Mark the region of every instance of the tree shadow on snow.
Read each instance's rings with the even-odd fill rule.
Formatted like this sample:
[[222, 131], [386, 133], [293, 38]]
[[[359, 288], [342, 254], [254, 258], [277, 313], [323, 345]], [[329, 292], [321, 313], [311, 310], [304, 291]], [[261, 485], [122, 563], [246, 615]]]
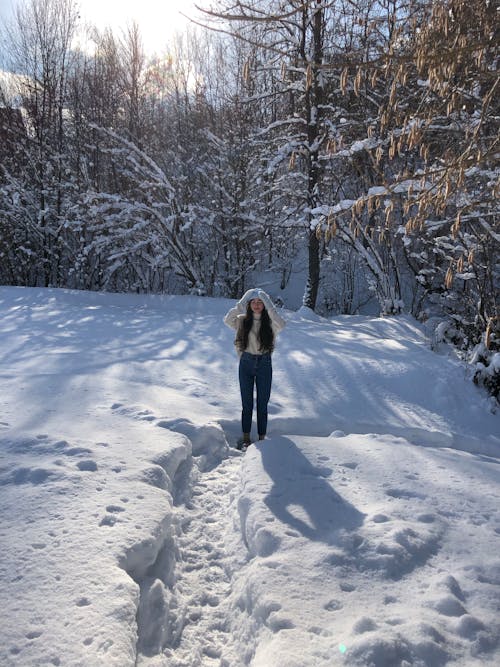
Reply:
[[363, 523], [365, 516], [336, 492], [327, 478], [331, 475], [331, 470], [314, 466], [292, 440], [283, 436], [277, 436], [256, 447], [261, 455], [264, 469], [273, 481], [273, 487], [264, 502], [277, 518], [310, 540], [321, 541], [330, 544], [335, 542], [335, 535], [340, 531], [352, 531], [360, 527]]

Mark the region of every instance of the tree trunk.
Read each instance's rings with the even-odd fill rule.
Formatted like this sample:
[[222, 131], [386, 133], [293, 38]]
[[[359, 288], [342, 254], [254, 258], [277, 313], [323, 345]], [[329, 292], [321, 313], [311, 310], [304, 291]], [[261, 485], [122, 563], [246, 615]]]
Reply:
[[[323, 104], [324, 92], [319, 75], [323, 57], [323, 10], [321, 0], [316, 0], [312, 24], [313, 51], [312, 58], [308, 59], [305, 50], [303, 54], [304, 62], [310, 62], [306, 74], [305, 116], [307, 120], [307, 132], [309, 152], [308, 157], [308, 183], [307, 200], [309, 209], [314, 208], [317, 202], [320, 177], [318, 160], [320, 139], [319, 114]], [[311, 309], [315, 310], [318, 293], [320, 277], [320, 246], [316, 231], [308, 226], [308, 276], [302, 304]], [[303, 9], [307, 21], [307, 2]], [[307, 28], [304, 24], [304, 35]], [[308, 223], [311, 217], [308, 213]]]

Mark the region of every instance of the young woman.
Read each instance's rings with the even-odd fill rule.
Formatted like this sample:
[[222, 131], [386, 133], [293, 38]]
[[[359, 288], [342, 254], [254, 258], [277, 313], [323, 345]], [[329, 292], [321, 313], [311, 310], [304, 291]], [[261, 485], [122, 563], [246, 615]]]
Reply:
[[254, 385], [257, 391], [257, 428], [259, 440], [263, 440], [267, 432], [268, 409], [272, 379], [272, 364], [271, 360], [276, 334], [284, 328], [285, 322], [275, 309], [269, 296], [262, 289], [252, 289], [247, 291], [234, 307], [225, 316], [224, 323], [231, 328], [236, 330], [235, 345], [240, 356], [239, 369], [239, 378], [242, 407], [241, 423], [243, 435], [238, 442], [239, 448], [244, 448], [251, 444], [250, 436], [254, 401]]

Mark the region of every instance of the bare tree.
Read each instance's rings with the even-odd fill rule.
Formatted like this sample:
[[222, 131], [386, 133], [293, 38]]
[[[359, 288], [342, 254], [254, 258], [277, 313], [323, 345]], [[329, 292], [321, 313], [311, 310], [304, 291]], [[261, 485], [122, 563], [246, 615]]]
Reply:
[[[254, 48], [242, 74], [248, 81], [254, 77], [256, 92], [248, 98], [253, 101], [259, 97], [268, 110], [262, 120], [261, 133], [267, 136], [267, 147], [274, 145], [275, 155], [268, 155], [269, 169], [297, 200], [296, 217], [301, 220], [307, 234], [308, 252], [308, 275], [303, 304], [314, 310], [316, 304], [320, 274], [320, 242], [311, 223], [311, 211], [318, 203], [321, 170], [318, 153], [328, 137], [322, 122], [326, 103], [323, 71], [325, 36], [325, 8], [333, 4], [317, 0], [278, 2], [264, 2], [255, 0], [250, 3], [236, 2], [227, 7], [214, 11], [198, 8], [210, 19], [217, 19], [229, 23], [232, 34]], [[271, 87], [259, 85], [266, 79], [270, 79]], [[286, 180], [284, 169], [292, 173], [290, 178]], [[293, 178], [293, 171], [303, 177]]]
[[57, 283], [61, 254], [64, 250], [63, 213], [68, 182], [66, 170], [65, 117], [68, 77], [71, 66], [71, 44], [76, 32], [78, 17], [76, 3], [72, 0], [30, 0], [28, 4], [18, 6], [15, 25], [9, 33], [10, 52], [14, 71], [24, 72], [23, 78], [19, 79], [22, 104], [27, 114], [31, 140], [25, 147], [30, 156], [25, 162], [26, 167], [24, 188], [32, 190], [32, 195], [26, 199], [30, 202], [30, 210], [25, 220], [34, 227], [32, 236], [39, 235], [41, 240], [35, 261], [38, 268], [38, 274], [35, 280], [47, 285]]

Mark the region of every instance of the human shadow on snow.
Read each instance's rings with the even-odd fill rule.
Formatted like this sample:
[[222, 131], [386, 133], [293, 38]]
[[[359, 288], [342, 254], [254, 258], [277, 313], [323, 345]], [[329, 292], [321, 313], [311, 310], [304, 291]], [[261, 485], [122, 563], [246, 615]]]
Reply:
[[264, 469], [274, 483], [264, 502], [277, 518], [310, 540], [319, 541], [329, 544], [334, 543], [339, 531], [352, 531], [360, 527], [363, 523], [365, 516], [337, 493], [328, 479], [331, 473], [331, 469], [314, 466], [292, 440], [283, 436], [277, 436], [257, 446], [261, 456]]

